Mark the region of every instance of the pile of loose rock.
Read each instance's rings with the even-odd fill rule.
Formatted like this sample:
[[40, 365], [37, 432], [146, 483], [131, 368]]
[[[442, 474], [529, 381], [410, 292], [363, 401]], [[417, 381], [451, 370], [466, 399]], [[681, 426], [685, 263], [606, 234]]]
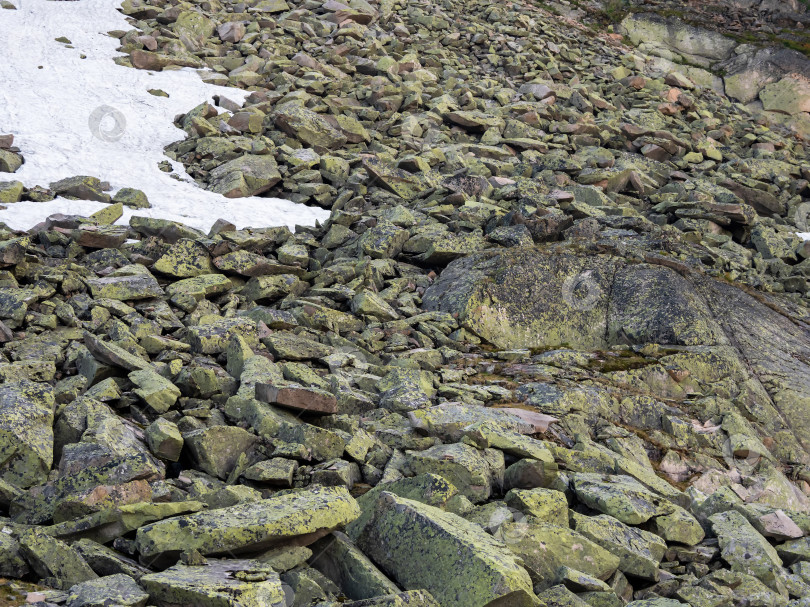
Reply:
[[807, 308], [809, 248], [798, 238], [810, 177], [803, 143], [678, 74], [642, 75], [643, 60], [526, 5], [470, 2], [262, 2], [252, 4], [123, 3], [139, 31], [120, 34], [134, 66], [210, 65], [219, 81], [254, 89], [243, 108], [220, 96], [221, 111], [203, 104], [178, 120], [190, 137], [172, 148], [202, 185], [231, 196], [291, 192], [295, 200], [331, 207], [330, 220], [315, 227], [238, 229], [222, 219], [206, 234], [174, 222], [135, 216], [127, 226], [114, 225], [126, 201], [110, 199], [99, 180], [78, 176], [50, 186], [52, 193], [113, 203], [94, 217], [54, 216], [24, 234], [0, 228], [0, 575], [39, 582], [42, 603], [70, 605], [413, 606], [806, 607], [810, 593], [810, 328]]

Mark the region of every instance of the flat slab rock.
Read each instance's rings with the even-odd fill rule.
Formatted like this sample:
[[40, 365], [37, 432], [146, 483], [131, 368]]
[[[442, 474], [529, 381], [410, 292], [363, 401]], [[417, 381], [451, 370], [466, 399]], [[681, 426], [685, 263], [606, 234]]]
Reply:
[[289, 408], [309, 413], [330, 414], [337, 413], [337, 400], [334, 395], [321, 390], [296, 386], [277, 386], [265, 383], [256, 383], [255, 392], [257, 399], [270, 404], [277, 404]]
[[328, 533], [351, 522], [360, 515], [360, 507], [344, 487], [314, 487], [273, 498], [172, 518], [141, 527], [137, 533], [136, 542], [141, 562], [155, 565], [174, 562], [182, 551], [196, 550], [206, 556], [226, 555], [257, 551], [287, 542], [306, 546]]
[[179, 564], [159, 573], [150, 574], [141, 578], [141, 583], [154, 601], [162, 605], [194, 605], [200, 607], [218, 607], [222, 605], [238, 605], [242, 607], [282, 607], [287, 605], [284, 589], [278, 574], [269, 565], [253, 560], [241, 560], [211, 559], [206, 565], [190, 566]]

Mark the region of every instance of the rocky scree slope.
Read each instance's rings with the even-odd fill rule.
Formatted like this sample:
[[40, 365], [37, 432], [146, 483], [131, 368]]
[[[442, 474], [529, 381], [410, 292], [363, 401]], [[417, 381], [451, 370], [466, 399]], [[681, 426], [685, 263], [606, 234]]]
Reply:
[[[26, 233], [0, 230], [0, 508], [0, 575], [40, 582], [43, 603], [71, 605], [337, 605], [804, 606], [810, 593], [810, 327], [807, 320], [807, 246], [799, 237], [808, 190], [805, 143], [783, 128], [675, 72], [646, 71], [647, 59], [522, 3], [289, 3], [266, 0], [255, 5], [125, 4], [138, 30], [120, 34], [133, 66], [210, 65], [220, 81], [255, 89], [247, 103], [216, 120], [204, 104], [179, 119], [190, 137], [172, 150], [202, 184], [232, 196], [283, 187], [303, 202], [331, 206], [330, 220], [315, 227], [236, 229], [223, 219], [206, 234], [169, 221], [136, 217], [119, 227], [120, 201], [92, 217], [55, 216]], [[81, 175], [67, 183], [77, 198], [101, 185]]]

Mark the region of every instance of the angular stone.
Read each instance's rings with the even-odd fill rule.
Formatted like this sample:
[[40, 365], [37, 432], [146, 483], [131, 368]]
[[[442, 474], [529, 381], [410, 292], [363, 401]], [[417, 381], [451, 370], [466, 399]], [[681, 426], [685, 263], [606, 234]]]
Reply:
[[42, 578], [49, 577], [55, 579], [60, 586], [66, 590], [76, 584], [95, 579], [98, 577], [75, 549], [63, 542], [50, 536], [39, 530], [29, 530], [20, 537], [20, 543], [23, 555], [34, 571]]
[[296, 361], [322, 358], [332, 353], [333, 349], [330, 347], [302, 336], [298, 336], [292, 333], [280, 332], [276, 332], [271, 335], [261, 339], [262, 342], [275, 357], [278, 360], [287, 360]]
[[123, 368], [130, 371], [152, 368], [150, 363], [130, 353], [114, 343], [110, 342], [104, 342], [89, 332], [84, 332], [84, 344], [93, 356], [97, 360], [106, 365]]
[[619, 558], [579, 533], [568, 528], [535, 521], [531, 519], [512, 523], [504, 523], [498, 526], [495, 536], [506, 544], [510, 550], [522, 559], [534, 582], [544, 587], [551, 585], [556, 578], [558, 569], [565, 565], [602, 580], [608, 579], [619, 567]]
[[314, 487], [257, 502], [172, 518], [138, 528], [136, 540], [142, 562], [159, 563], [173, 562], [182, 551], [196, 550], [205, 555], [233, 554], [264, 549], [290, 542], [307, 545], [334, 530], [347, 524], [360, 515], [359, 506], [344, 487]]
[[76, 176], [67, 178], [51, 183], [49, 186], [57, 195], [84, 200], [89, 200], [107, 203], [111, 202], [111, 197], [102, 190], [102, 183], [98, 178], [87, 176]]
[[179, 564], [159, 573], [152, 573], [141, 578], [141, 582], [153, 600], [162, 605], [193, 605], [201, 607], [257, 607], [286, 605], [285, 593], [278, 574], [268, 565], [255, 560], [219, 559], [210, 559], [205, 566], [192, 566]]
[[386, 577], [351, 541], [346, 535], [336, 530], [328, 536], [320, 540], [313, 545], [314, 558], [310, 561], [310, 565], [337, 583], [349, 599], [357, 600], [398, 593], [398, 587]]
[[412, 475], [427, 473], [436, 474], [445, 478], [474, 503], [484, 502], [491, 494], [493, 482], [499, 476], [497, 472], [493, 474], [492, 466], [486, 457], [479, 450], [464, 444], [453, 444], [449, 445], [438, 445], [424, 451], [408, 451], [405, 466]]
[[765, 110], [791, 115], [801, 112], [810, 112], [810, 85], [806, 81], [791, 77], [785, 77], [778, 81], [768, 84], [760, 91], [759, 96]]
[[221, 274], [203, 274], [198, 276], [177, 281], [167, 286], [166, 293], [169, 297], [174, 297], [181, 294], [191, 296], [198, 300], [198, 301], [209, 296], [227, 292], [233, 285], [227, 277]]
[[665, 542], [655, 534], [628, 526], [612, 517], [605, 515], [591, 517], [580, 515], [574, 515], [575, 530], [621, 559], [618, 568], [623, 572], [656, 582], [659, 577], [659, 565], [665, 554], [667, 547]]
[[0, 533], [0, 575], [17, 578], [21, 578], [28, 574], [29, 570], [28, 566], [21, 555], [19, 542], [8, 534], [4, 533]]
[[337, 400], [334, 395], [328, 392], [314, 388], [305, 388], [298, 386], [280, 386], [264, 383], [257, 383], [255, 387], [256, 398], [261, 401], [304, 412], [322, 414], [332, 414], [337, 412]]
[[112, 604], [123, 607], [143, 607], [149, 599], [149, 594], [142, 589], [133, 578], [124, 574], [117, 574], [83, 582], [71, 587], [67, 607], [106, 607]]
[[104, 298], [125, 301], [154, 298], [162, 296], [164, 292], [152, 274], [145, 267], [132, 265], [123, 267], [102, 278], [93, 279], [86, 281], [92, 293], [95, 298]]
[[167, 412], [175, 403], [181, 395], [181, 391], [171, 382], [153, 371], [146, 369], [130, 372], [128, 378], [138, 387], [134, 392], [150, 406], [156, 413], [161, 414]]
[[10, 182], [0, 181], [0, 203], [15, 203], [20, 201], [24, 190], [24, 184], [19, 181], [12, 181]]
[[568, 504], [564, 493], [547, 489], [538, 488], [534, 489], [512, 489], [505, 495], [504, 500], [508, 506], [533, 517], [539, 521], [563, 527], [568, 527]]
[[645, 522], [654, 516], [669, 514], [674, 510], [674, 506], [648, 490], [632, 477], [620, 475], [605, 475], [586, 473], [575, 473], [573, 477], [573, 488], [579, 500], [592, 508], [628, 524], [637, 525]]
[[322, 116], [296, 103], [286, 103], [280, 106], [276, 107], [272, 115], [276, 126], [291, 136], [296, 138], [303, 143], [318, 149], [334, 149], [346, 143], [346, 138], [340, 131], [336, 129]]
[[55, 401], [50, 385], [23, 380], [16, 383], [6, 383], [0, 386], [0, 472], [0, 479], [21, 488], [25, 488], [45, 482], [53, 462], [53, 449], [54, 439], [53, 430]]
[[21, 155], [15, 153], [5, 149], [0, 149], [0, 172], [11, 173], [15, 172], [23, 165], [23, 159]]
[[548, 255], [534, 249], [512, 248], [472, 254], [450, 263], [437, 280], [427, 290], [423, 299], [423, 308], [457, 314], [462, 326], [501, 349], [555, 347], [567, 343], [569, 347], [592, 348], [604, 347], [610, 280], [615, 270], [615, 262], [609, 258], [601, 257], [584, 258], [564, 254]]
[[184, 440], [198, 467], [206, 472], [223, 480], [227, 479], [241, 455], [247, 451], [257, 441], [258, 437], [237, 426], [214, 426], [210, 428], [197, 430], [185, 434]]
[[163, 418], [159, 417], [151, 424], [146, 428], [146, 439], [150, 450], [157, 458], [175, 462], [179, 460], [184, 442], [183, 438], [179, 430], [175, 424]]
[[226, 350], [229, 342], [235, 334], [245, 338], [248, 343], [256, 343], [256, 323], [246, 318], [238, 317], [236, 318], [224, 318], [205, 324], [189, 327], [187, 340], [193, 351], [204, 354], [217, 354]]
[[189, 239], [181, 238], [162, 256], [152, 266], [154, 270], [176, 278], [187, 278], [205, 274], [210, 274], [214, 272], [208, 252], [201, 244]]
[[487, 408], [456, 403], [445, 403], [436, 406], [417, 410], [408, 413], [409, 420], [413, 426], [422, 432], [437, 436], [451, 442], [458, 442], [463, 438], [469, 426], [480, 423], [490, 422], [500, 429], [511, 431], [525, 435], [545, 432], [554, 418], [534, 412], [508, 408]]
[[145, 193], [137, 189], [126, 187], [121, 189], [112, 196], [112, 202], [119, 203], [131, 208], [150, 208], [151, 204], [148, 199]]
[[491, 605], [509, 605], [515, 607], [539, 606], [533, 591], [529, 576], [512, 554], [479, 527], [458, 516], [418, 502], [399, 497], [383, 491], [375, 502], [373, 518], [364, 529], [358, 541], [359, 548], [406, 589], [426, 589], [445, 607], [481, 607]]
[[733, 571], [738, 571], [752, 575], [770, 586], [774, 583], [774, 576], [779, 571], [783, 564], [776, 549], [768, 543], [742, 515], [734, 510], [715, 514], [709, 517], [713, 531], [719, 540], [722, 558], [729, 564]]
[[224, 163], [211, 171], [211, 182], [208, 189], [229, 198], [233, 198], [253, 196], [266, 192], [281, 180], [281, 175], [278, 170], [276, 162], [272, 155], [259, 155], [248, 154]]
[[258, 302], [273, 302], [297, 290], [302, 285], [296, 276], [290, 274], [258, 276], [250, 279], [241, 292], [249, 301]]
[[244, 472], [243, 476], [247, 479], [266, 484], [284, 487], [292, 487], [294, 476], [298, 468], [298, 463], [294, 460], [278, 457], [259, 462], [251, 466]]

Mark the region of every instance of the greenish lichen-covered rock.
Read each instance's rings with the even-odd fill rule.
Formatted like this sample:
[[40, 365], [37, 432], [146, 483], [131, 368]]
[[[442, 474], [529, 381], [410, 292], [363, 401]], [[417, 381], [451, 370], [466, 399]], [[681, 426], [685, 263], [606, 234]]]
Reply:
[[623, 572], [656, 582], [659, 577], [659, 565], [667, 549], [666, 543], [655, 534], [626, 525], [611, 516], [603, 515], [592, 517], [575, 514], [573, 519], [576, 530], [620, 559], [618, 568]]
[[568, 527], [568, 503], [564, 493], [547, 489], [538, 488], [534, 489], [511, 489], [503, 498], [509, 507], [514, 508], [543, 522], [563, 527]]
[[398, 589], [351, 541], [345, 534], [337, 531], [315, 543], [312, 548], [315, 555], [310, 564], [339, 585], [343, 592], [351, 599], [357, 600], [398, 593]]
[[315, 487], [256, 502], [169, 519], [141, 527], [138, 531], [136, 541], [142, 562], [169, 562], [184, 550], [196, 550], [205, 555], [235, 554], [267, 548], [291, 541], [305, 545], [334, 530], [347, 524], [359, 516], [360, 508], [344, 487]]
[[107, 203], [111, 202], [111, 197], [102, 190], [103, 184], [98, 178], [87, 176], [77, 176], [63, 179], [50, 184], [50, 189], [54, 191], [57, 195], [77, 199], [90, 200]]
[[177, 278], [187, 278], [205, 274], [215, 273], [208, 252], [202, 245], [190, 239], [182, 238], [154, 263], [153, 269], [164, 274]]
[[443, 477], [435, 474], [427, 473], [379, 484], [358, 498], [358, 503], [362, 510], [361, 516], [347, 526], [346, 533], [355, 542], [365, 526], [373, 516], [374, 506], [380, 493], [385, 491], [406, 499], [415, 500], [440, 509], [445, 509], [452, 498], [458, 494], [458, 489]]
[[227, 479], [240, 456], [259, 440], [257, 436], [239, 427], [222, 425], [190, 432], [184, 435], [185, 444], [201, 470], [222, 479]]
[[271, 485], [285, 487], [291, 487], [293, 484], [293, 479], [298, 467], [298, 461], [278, 457], [256, 463], [248, 468], [244, 473], [244, 477], [250, 480]]
[[298, 278], [291, 274], [279, 274], [281, 275], [262, 276], [254, 277], [250, 279], [241, 292], [248, 300], [260, 303], [275, 301], [299, 288], [301, 284]]
[[197, 276], [177, 281], [167, 286], [166, 293], [169, 297], [173, 297], [179, 294], [189, 295], [199, 300], [209, 296], [214, 295], [228, 291], [232, 286], [231, 281], [225, 276], [221, 274], [204, 274]]
[[23, 164], [23, 159], [21, 155], [15, 153], [5, 149], [0, 149], [0, 172], [13, 173], [17, 171]]
[[[529, 411], [503, 408], [487, 408], [450, 402], [431, 407], [417, 410], [407, 413], [412, 425], [424, 433], [437, 436], [448, 442], [460, 442], [470, 428], [478, 424], [489, 423], [500, 431], [518, 433], [522, 435], [533, 434], [545, 431], [546, 427], [538, 424], [542, 421], [548, 423], [549, 418]], [[483, 434], [486, 429], [480, 429]], [[500, 448], [499, 445], [491, 445]]]
[[149, 599], [149, 594], [143, 590], [133, 578], [124, 574], [115, 574], [80, 583], [70, 588], [70, 595], [67, 602], [68, 607], [105, 607], [112, 604], [123, 607], [144, 607]]
[[134, 392], [142, 399], [157, 413], [164, 413], [170, 409], [181, 395], [180, 389], [167, 379], [151, 370], [147, 369], [143, 369], [129, 373], [128, 378], [138, 387]]
[[604, 347], [609, 290], [616, 262], [608, 257], [583, 258], [565, 255], [549, 255], [533, 249], [512, 248], [474, 254], [451, 262], [425, 294], [422, 305], [429, 310], [439, 310], [456, 314], [462, 326], [487, 341], [502, 349], [551, 347], [567, 344], [573, 347], [592, 348]]
[[426, 589], [443, 605], [449, 607], [479, 607], [502, 604], [517, 607], [540, 606], [533, 592], [529, 576], [516, 557], [479, 527], [458, 516], [418, 502], [398, 497], [391, 493], [382, 492], [375, 503], [373, 517], [358, 539], [359, 547], [387, 573], [406, 589]]
[[173, 29], [179, 35], [184, 35], [195, 39], [197, 38], [202, 39], [209, 38], [214, 33], [215, 24], [209, 19], [199, 12], [189, 10], [180, 13], [173, 25]]
[[503, 456], [501, 455], [501, 469], [495, 468], [484, 452], [464, 444], [452, 444], [450, 445], [438, 445], [423, 451], [408, 451], [405, 467], [413, 475], [430, 473], [443, 477], [474, 503], [480, 503], [488, 498], [492, 490], [493, 483], [499, 481], [503, 473]]
[[772, 111], [791, 115], [801, 112], [810, 112], [810, 86], [806, 80], [788, 76], [776, 82], [767, 84], [759, 93], [759, 97], [766, 111]]
[[635, 525], [642, 524], [654, 516], [671, 513], [674, 509], [673, 505], [651, 492], [632, 477], [621, 475], [603, 475], [591, 473], [575, 473], [573, 477], [573, 488], [579, 500], [590, 507], [628, 524]]
[[776, 577], [783, 564], [776, 549], [768, 543], [742, 515], [734, 510], [715, 514], [709, 517], [712, 529], [717, 537], [720, 544], [722, 558], [730, 565], [733, 571], [738, 571], [752, 575], [771, 587], [776, 583]]
[[177, 426], [172, 422], [159, 416], [155, 421], [146, 428], [146, 439], [150, 450], [156, 457], [170, 461], [178, 461], [184, 444], [184, 440]]
[[16, 539], [5, 533], [0, 533], [0, 575], [15, 578], [21, 578], [28, 574], [29, 568], [22, 556], [20, 552], [20, 544]]
[[211, 183], [208, 188], [212, 191], [223, 195], [228, 198], [255, 196], [268, 190], [281, 180], [281, 175], [278, 170], [276, 162], [272, 155], [260, 155], [247, 154], [216, 167], [211, 173]]
[[47, 384], [24, 380], [16, 383], [6, 383], [0, 387], [0, 466], [0, 479], [18, 487], [25, 488], [45, 482], [53, 461], [53, 449], [54, 441], [53, 428], [55, 403], [52, 388]]
[[29, 530], [20, 537], [22, 554], [33, 570], [41, 577], [49, 577], [55, 579], [62, 588], [66, 590], [76, 584], [95, 579], [98, 577], [75, 549], [63, 542], [50, 536], [39, 530]]
[[624, 343], [637, 344], [654, 343], [692, 346], [723, 344], [727, 341], [720, 328], [714, 320], [704, 300], [687, 280], [668, 267], [640, 264], [620, 269], [615, 276], [610, 294], [610, 308], [608, 314], [608, 338], [612, 344]]
[[196, 326], [190, 327], [186, 338], [193, 351], [204, 354], [217, 354], [226, 350], [229, 342], [234, 335], [240, 335], [245, 338], [248, 343], [256, 343], [256, 323], [248, 318], [239, 317], [237, 318], [218, 318]]
[[0, 203], [15, 203], [20, 201], [23, 193], [24, 187], [23, 183], [19, 181], [12, 181], [10, 182], [0, 182]]
[[286, 103], [275, 108], [272, 115], [276, 126], [291, 136], [296, 138], [303, 143], [316, 148], [333, 149], [342, 146], [346, 141], [345, 135], [335, 128], [320, 115], [296, 103]]
[[498, 526], [495, 537], [506, 543], [509, 549], [522, 559], [534, 583], [546, 587], [552, 584], [556, 578], [558, 569], [565, 565], [602, 580], [608, 579], [619, 567], [619, 558], [578, 532], [568, 528], [527, 519], [511, 523], [504, 523]]
[[101, 278], [92, 279], [87, 281], [92, 293], [95, 298], [105, 298], [123, 301], [146, 299], [161, 296], [165, 293], [148, 269], [138, 264], [133, 264], [122, 267]]
[[344, 604], [348, 607], [440, 607], [440, 605], [432, 596], [428, 591], [419, 589], [408, 591], [356, 601]]
[[300, 336], [282, 331], [278, 331], [269, 336], [262, 338], [261, 341], [267, 348], [277, 359], [294, 361], [323, 358], [332, 353], [333, 349], [329, 346], [315, 341], [304, 336]]
[[163, 605], [193, 605], [203, 607], [223, 607], [227, 606], [254, 607], [281, 607], [287, 604], [279, 575], [269, 565], [253, 560], [238, 560], [214, 559], [201, 566], [193, 566], [178, 564], [162, 572], [149, 574], [141, 578], [141, 583], [152, 599]]
[[119, 203], [131, 208], [150, 208], [151, 204], [148, 199], [145, 193], [140, 190], [133, 188], [126, 187], [121, 189], [112, 196], [112, 202]]

